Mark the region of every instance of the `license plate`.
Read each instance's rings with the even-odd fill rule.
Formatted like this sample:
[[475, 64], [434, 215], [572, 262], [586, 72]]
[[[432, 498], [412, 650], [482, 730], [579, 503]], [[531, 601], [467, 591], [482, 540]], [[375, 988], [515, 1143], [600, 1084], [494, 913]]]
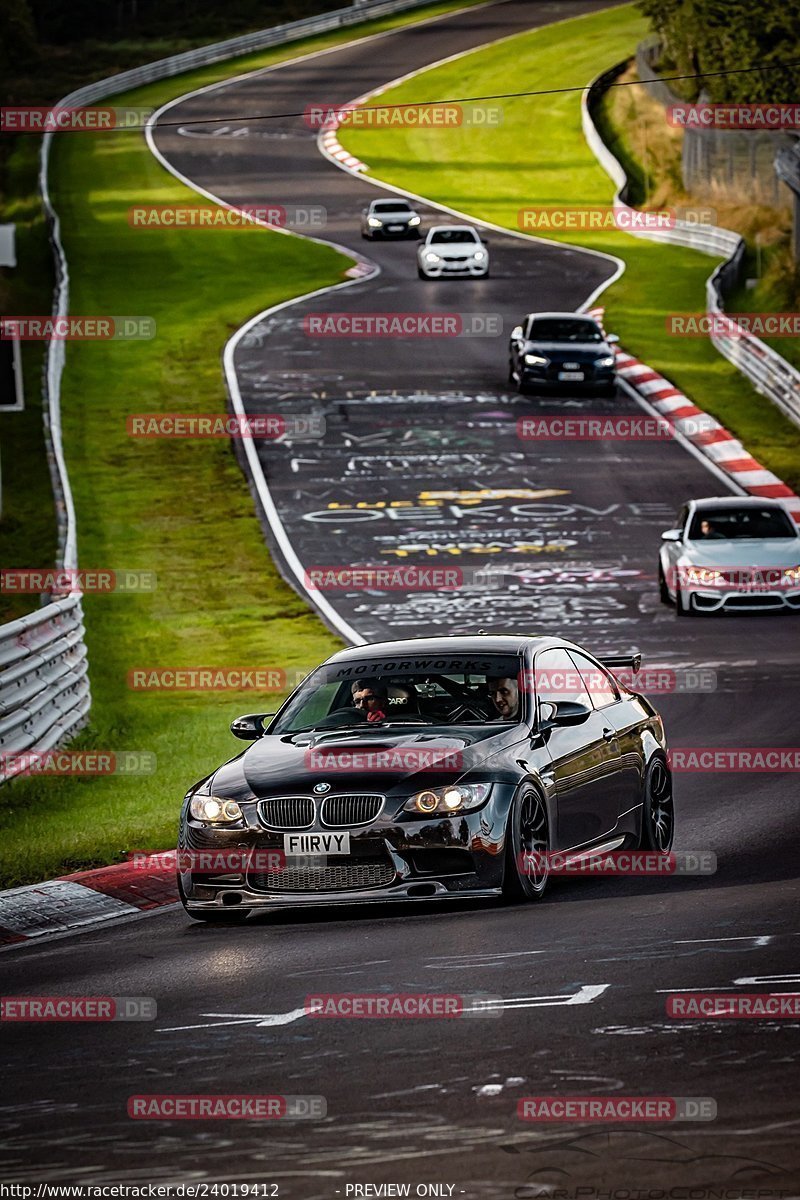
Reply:
[[404, 227], [398, 224], [388, 225], [388, 232], [402, 232]]
[[562, 371], [558, 373], [558, 379], [562, 381], [579, 381], [584, 379], [584, 372], [580, 371]]
[[287, 857], [315, 855], [350, 855], [350, 835], [348, 831], [339, 833], [322, 832], [318, 833], [284, 833], [284, 851]]

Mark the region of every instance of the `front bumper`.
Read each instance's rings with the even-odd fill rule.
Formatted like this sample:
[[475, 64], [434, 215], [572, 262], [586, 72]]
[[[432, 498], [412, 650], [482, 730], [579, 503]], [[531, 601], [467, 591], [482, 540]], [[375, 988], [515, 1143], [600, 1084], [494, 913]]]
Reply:
[[789, 611], [800, 612], [800, 589], [791, 591], [749, 590], [745, 587], [723, 591], [719, 589], [705, 589], [698, 587], [685, 590], [685, 597], [690, 606], [697, 612], [746, 611]]
[[476, 261], [468, 259], [465, 260], [444, 260], [438, 263], [431, 264], [423, 260], [419, 263], [421, 269], [429, 278], [456, 277], [481, 277], [487, 274], [489, 267], [488, 261]]
[[[377, 239], [398, 240], [413, 238], [418, 239], [420, 234], [420, 230], [419, 226], [413, 226], [406, 224], [402, 224], [400, 228], [391, 228], [387, 225], [376, 227], [365, 227], [364, 231], [369, 238]], [[393, 222], [393, 226], [399, 224]]]
[[614, 367], [594, 369], [590, 364], [583, 364], [579, 369], [583, 372], [584, 378], [580, 380], [561, 380], [558, 375], [566, 370], [562, 364], [551, 364], [547, 366], [531, 366], [523, 363], [520, 368], [521, 384], [533, 387], [537, 385], [545, 388], [579, 390], [583, 389], [590, 390], [610, 390], [617, 385], [617, 373]]
[[[330, 855], [324, 861], [285, 859], [285, 864], [269, 870], [245, 868], [239, 872], [178, 871], [186, 906], [191, 911], [225, 908], [268, 909], [310, 905], [338, 905], [393, 901], [424, 901], [500, 895], [502, 886], [506, 820], [514, 788], [496, 784], [489, 800], [481, 809], [458, 816], [398, 820], [379, 818], [370, 826], [350, 829], [350, 855]], [[273, 852], [283, 850], [283, 833], [260, 827], [256, 812], [246, 814], [247, 829], [219, 830], [182, 819], [178, 851], [211, 852], [246, 850]]]

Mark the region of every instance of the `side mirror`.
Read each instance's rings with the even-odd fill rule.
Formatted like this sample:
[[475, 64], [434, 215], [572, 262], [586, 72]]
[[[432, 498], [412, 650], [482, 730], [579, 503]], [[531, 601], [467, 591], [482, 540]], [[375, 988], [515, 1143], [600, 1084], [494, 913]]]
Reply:
[[481, 239], [480, 239], [483, 245], [489, 245], [488, 239], [482, 237]]
[[579, 725], [589, 718], [593, 710], [587, 706], [577, 702], [559, 701], [540, 703], [538, 727], [540, 731], [554, 727], [571, 726]]
[[517, 325], [512, 329], [510, 337], [512, 341], [521, 341], [523, 337], [523, 330], [521, 325]]
[[680, 529], [669, 529], [661, 533], [661, 540], [664, 542], [681, 542], [683, 535], [683, 531]]
[[608, 334], [605, 338], [606, 342], [610, 344], [615, 344], [619, 342], [619, 336], [615, 334]]
[[264, 714], [249, 714], [238, 717], [230, 724], [230, 731], [234, 736], [242, 740], [256, 740], [264, 734], [264, 723], [268, 718], [272, 718], [276, 714], [270, 713]]

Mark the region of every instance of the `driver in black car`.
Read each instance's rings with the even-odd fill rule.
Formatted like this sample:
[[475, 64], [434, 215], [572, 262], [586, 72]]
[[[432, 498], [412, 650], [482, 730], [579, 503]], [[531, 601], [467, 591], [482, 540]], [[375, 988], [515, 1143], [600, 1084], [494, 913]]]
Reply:
[[386, 719], [386, 710], [388, 706], [388, 695], [386, 687], [377, 681], [366, 680], [361, 683], [360, 690], [353, 692], [353, 702], [355, 707], [365, 711], [368, 722], [372, 723]]
[[493, 720], [497, 722], [515, 720], [519, 718], [519, 688], [517, 680], [509, 677], [488, 678], [487, 683], [489, 695], [498, 714]]

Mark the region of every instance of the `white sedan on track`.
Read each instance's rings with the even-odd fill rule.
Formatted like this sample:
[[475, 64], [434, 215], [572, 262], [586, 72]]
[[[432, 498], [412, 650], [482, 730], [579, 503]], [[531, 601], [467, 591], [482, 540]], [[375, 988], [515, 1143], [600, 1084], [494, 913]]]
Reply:
[[438, 225], [430, 228], [425, 239], [417, 249], [418, 274], [420, 278], [429, 279], [459, 275], [473, 277], [486, 277], [489, 273], [489, 255], [486, 243], [473, 227], [466, 225]]
[[662, 533], [658, 572], [660, 596], [664, 603], [675, 604], [679, 617], [706, 612], [757, 610], [800, 611], [800, 530], [779, 500], [750, 497], [723, 497], [689, 501], [681, 510], [675, 527]]

